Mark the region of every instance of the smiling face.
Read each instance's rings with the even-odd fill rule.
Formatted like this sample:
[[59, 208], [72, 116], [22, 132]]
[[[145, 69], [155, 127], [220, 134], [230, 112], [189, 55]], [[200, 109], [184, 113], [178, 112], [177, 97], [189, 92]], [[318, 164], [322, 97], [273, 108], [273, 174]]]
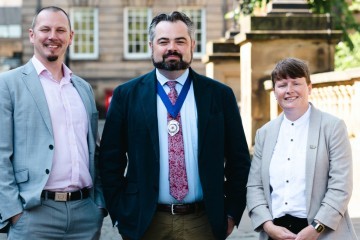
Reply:
[[287, 77], [289, 78], [281, 79], [275, 81], [274, 91], [276, 99], [277, 99], [278, 103], [283, 110], [286, 116], [291, 120], [295, 120], [303, 115], [307, 110], [309, 105], [308, 96], [310, 95], [312, 87], [311, 83], [308, 84], [305, 77], [295, 78], [291, 78]]
[[185, 23], [181, 21], [169, 22], [171, 21], [163, 21], [156, 24], [154, 39], [149, 44], [152, 50], [152, 59], [154, 66], [160, 70], [169, 71], [179, 71], [187, 69], [190, 65], [192, 60], [195, 43], [191, 38], [188, 32], [188, 29]]
[[42, 11], [37, 15], [35, 24], [34, 24], [33, 28], [29, 30], [29, 35], [30, 41], [34, 46], [34, 53], [38, 60], [42, 62], [45, 65], [51, 62], [63, 62], [67, 47], [72, 43], [73, 33], [70, 28], [68, 19], [66, 15], [61, 11], [55, 11], [47, 9]]

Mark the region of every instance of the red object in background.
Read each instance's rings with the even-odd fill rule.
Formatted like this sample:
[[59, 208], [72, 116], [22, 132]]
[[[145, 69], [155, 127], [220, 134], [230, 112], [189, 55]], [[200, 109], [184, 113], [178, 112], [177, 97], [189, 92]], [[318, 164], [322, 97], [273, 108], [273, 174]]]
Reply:
[[111, 89], [106, 89], [105, 92], [105, 105], [106, 111], [108, 110], [113, 94], [113, 90]]

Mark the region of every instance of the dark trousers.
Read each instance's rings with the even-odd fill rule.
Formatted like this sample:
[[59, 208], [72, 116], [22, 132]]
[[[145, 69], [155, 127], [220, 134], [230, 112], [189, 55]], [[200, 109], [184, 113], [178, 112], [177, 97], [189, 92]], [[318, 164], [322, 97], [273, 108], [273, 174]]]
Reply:
[[[279, 218], [275, 218], [273, 221], [274, 224], [278, 226], [281, 226], [286, 228], [292, 232], [296, 234], [297, 234], [303, 229], [308, 226], [308, 223], [306, 218], [298, 218], [287, 214], [287, 215], [284, 216]], [[272, 240], [270, 237], [269, 240]]]

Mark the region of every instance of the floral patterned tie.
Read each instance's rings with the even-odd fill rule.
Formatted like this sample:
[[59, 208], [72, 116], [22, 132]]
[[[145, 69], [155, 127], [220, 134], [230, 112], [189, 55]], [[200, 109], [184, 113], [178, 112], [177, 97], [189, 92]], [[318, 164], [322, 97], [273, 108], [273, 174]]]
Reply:
[[[168, 134], [168, 142], [169, 164], [169, 174], [170, 194], [176, 199], [180, 201], [187, 195], [188, 191], [188, 184], [186, 171], [184, 151], [184, 147], [182, 131], [180, 111], [175, 119], [168, 113], [167, 119], [168, 121], [175, 120], [179, 123], [179, 129], [174, 135]], [[175, 88], [177, 81], [169, 81], [166, 83], [170, 89], [168, 96], [173, 106], [175, 104], [178, 97], [177, 92]]]

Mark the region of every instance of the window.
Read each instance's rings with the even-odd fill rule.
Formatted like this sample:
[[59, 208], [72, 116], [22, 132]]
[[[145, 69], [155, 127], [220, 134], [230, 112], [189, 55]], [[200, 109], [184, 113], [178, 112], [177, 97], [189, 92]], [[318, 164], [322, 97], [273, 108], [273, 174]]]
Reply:
[[148, 44], [148, 27], [151, 22], [151, 9], [145, 8], [126, 8], [124, 15], [124, 29], [125, 27], [124, 36], [124, 54], [126, 59], [139, 59], [148, 58], [150, 55], [150, 50]]
[[203, 54], [204, 52], [205, 54], [206, 40], [206, 24], [205, 26], [206, 21], [205, 14], [205, 10], [200, 8], [197, 8], [185, 7], [178, 10], [184, 13], [193, 21], [195, 30], [195, 38], [196, 44], [194, 52], [194, 58], [201, 58]]
[[21, 26], [19, 25], [0, 25], [0, 38], [20, 38], [21, 36]]
[[75, 33], [72, 44], [70, 47], [70, 58], [74, 60], [82, 60], [97, 59], [99, 54], [98, 33], [98, 8], [80, 7], [76, 7], [71, 9], [70, 15], [73, 29]]

